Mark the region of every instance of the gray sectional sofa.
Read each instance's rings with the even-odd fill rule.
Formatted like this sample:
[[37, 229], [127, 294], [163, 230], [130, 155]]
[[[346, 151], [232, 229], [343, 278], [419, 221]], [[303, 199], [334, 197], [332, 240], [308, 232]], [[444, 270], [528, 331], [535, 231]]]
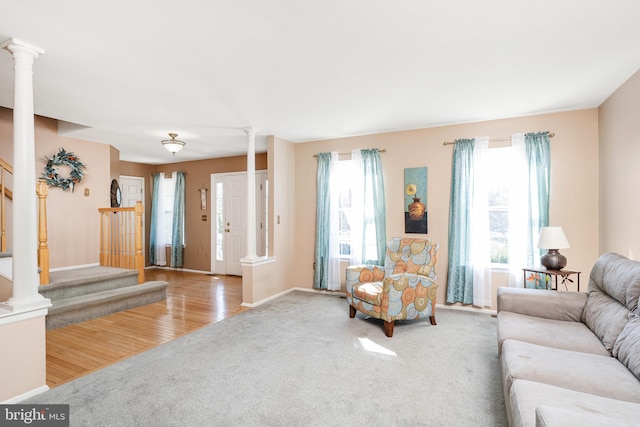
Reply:
[[640, 426], [640, 269], [640, 262], [631, 260], [617, 254], [609, 253], [601, 256], [592, 268], [587, 293], [508, 288], [498, 289], [498, 342], [506, 407], [510, 426]]

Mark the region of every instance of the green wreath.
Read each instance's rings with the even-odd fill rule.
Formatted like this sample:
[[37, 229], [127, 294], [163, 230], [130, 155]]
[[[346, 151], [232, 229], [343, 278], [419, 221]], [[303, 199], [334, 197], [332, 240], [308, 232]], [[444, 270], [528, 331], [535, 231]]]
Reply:
[[[61, 148], [55, 155], [50, 158], [44, 158], [42, 159], [46, 164], [42, 178], [44, 178], [49, 186], [56, 186], [66, 190], [70, 188], [73, 193], [75, 185], [82, 180], [86, 167], [83, 163], [79, 161], [77, 156], [72, 152], [66, 152], [66, 149]], [[71, 172], [68, 178], [64, 178], [59, 175], [57, 167], [64, 165], [70, 167]]]

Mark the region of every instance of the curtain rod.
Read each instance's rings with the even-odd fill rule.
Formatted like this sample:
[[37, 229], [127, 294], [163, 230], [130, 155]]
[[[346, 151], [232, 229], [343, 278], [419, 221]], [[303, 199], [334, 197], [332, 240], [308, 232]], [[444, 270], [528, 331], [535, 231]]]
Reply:
[[[385, 149], [379, 149], [377, 150], [381, 153], [386, 153], [387, 150]], [[341, 152], [337, 154], [340, 155], [352, 154], [349, 152]], [[316, 158], [317, 156], [317, 154], [314, 154], [313, 157]]]
[[[489, 142], [508, 141], [509, 141], [513, 138], [511, 137], [505, 137], [501, 138], [493, 138], [489, 139]], [[446, 141], [442, 144], [445, 145], [454, 145], [457, 143], [454, 141]], [[549, 137], [552, 138], [555, 136], [555, 133], [549, 133]]]

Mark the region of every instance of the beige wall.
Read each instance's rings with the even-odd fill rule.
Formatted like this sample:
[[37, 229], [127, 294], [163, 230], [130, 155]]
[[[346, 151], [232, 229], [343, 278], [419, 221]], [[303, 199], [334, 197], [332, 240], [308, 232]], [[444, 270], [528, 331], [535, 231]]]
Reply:
[[269, 243], [268, 260], [263, 260], [251, 266], [243, 265], [243, 303], [250, 305], [275, 295], [292, 287], [292, 275], [293, 267], [297, 261], [294, 242], [295, 219], [293, 202], [296, 188], [295, 175], [295, 145], [281, 138], [268, 136], [268, 162], [269, 200], [268, 239]]
[[[62, 148], [77, 155], [80, 161], [86, 165], [86, 173], [73, 192], [50, 186], [47, 201], [48, 241], [51, 268], [99, 263], [99, 219], [98, 208], [110, 207], [111, 158], [112, 148], [108, 145], [57, 135], [57, 121], [36, 116], [35, 141], [36, 159], [48, 158]], [[36, 164], [36, 172], [40, 175], [45, 164], [39, 160]], [[71, 241], [68, 236], [78, 236]], [[89, 190], [89, 196], [85, 195], [85, 189]]]
[[3, 349], [0, 353], [0, 402], [4, 402], [17, 396], [32, 392], [46, 386], [45, 316], [34, 318], [0, 326], [0, 340], [3, 344]]
[[639, 194], [640, 168], [640, 72], [639, 70], [599, 107], [599, 129], [600, 213], [599, 229], [600, 241], [599, 249], [601, 253], [616, 252], [636, 260], [640, 260], [640, 200]]
[[[43, 158], [49, 158], [61, 148], [75, 153], [87, 168], [82, 181], [78, 184], [73, 192], [50, 186], [47, 200], [48, 238], [51, 268], [81, 265], [97, 263], [99, 259], [99, 223], [98, 208], [110, 206], [109, 187], [111, 179], [111, 146], [58, 135], [56, 120], [35, 116], [35, 158], [36, 177], [40, 177], [44, 169]], [[2, 141], [1, 156], [13, 164], [13, 139], [12, 110], [0, 108], [0, 140]], [[62, 166], [59, 173], [64, 176], [68, 173]], [[77, 236], [70, 245], [69, 236]], [[89, 195], [85, 196], [84, 190], [89, 189]]]
[[476, 136], [503, 137], [516, 133], [548, 130], [556, 134], [551, 143], [551, 155], [552, 159], [550, 221], [552, 225], [562, 225], [572, 248], [561, 251], [568, 257], [568, 268], [582, 271], [585, 285], [591, 267], [598, 255], [597, 242], [597, 196], [598, 174], [597, 170], [598, 118], [597, 108], [563, 113], [549, 114], [511, 119], [464, 124], [417, 130], [302, 143], [296, 145], [296, 195], [295, 206], [296, 220], [295, 235], [297, 260], [294, 280], [295, 286], [312, 288], [315, 232], [316, 159], [312, 156], [318, 152], [332, 151], [347, 152], [353, 149], [370, 148], [387, 149], [382, 158], [385, 181], [388, 237], [404, 235], [403, 204], [404, 168], [428, 166], [428, 193], [427, 208], [429, 216], [429, 238], [440, 242], [440, 254], [437, 274], [440, 284], [437, 301], [445, 302], [448, 244], [447, 246], [452, 146], [443, 146], [444, 141]]

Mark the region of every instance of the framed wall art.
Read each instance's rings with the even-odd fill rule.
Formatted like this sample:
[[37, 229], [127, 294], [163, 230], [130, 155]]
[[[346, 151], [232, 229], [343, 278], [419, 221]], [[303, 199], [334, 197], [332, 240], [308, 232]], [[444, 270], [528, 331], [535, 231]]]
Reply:
[[427, 193], [427, 167], [419, 167], [417, 168], [404, 168], [404, 205], [405, 227], [405, 233], [409, 233], [428, 234]]

